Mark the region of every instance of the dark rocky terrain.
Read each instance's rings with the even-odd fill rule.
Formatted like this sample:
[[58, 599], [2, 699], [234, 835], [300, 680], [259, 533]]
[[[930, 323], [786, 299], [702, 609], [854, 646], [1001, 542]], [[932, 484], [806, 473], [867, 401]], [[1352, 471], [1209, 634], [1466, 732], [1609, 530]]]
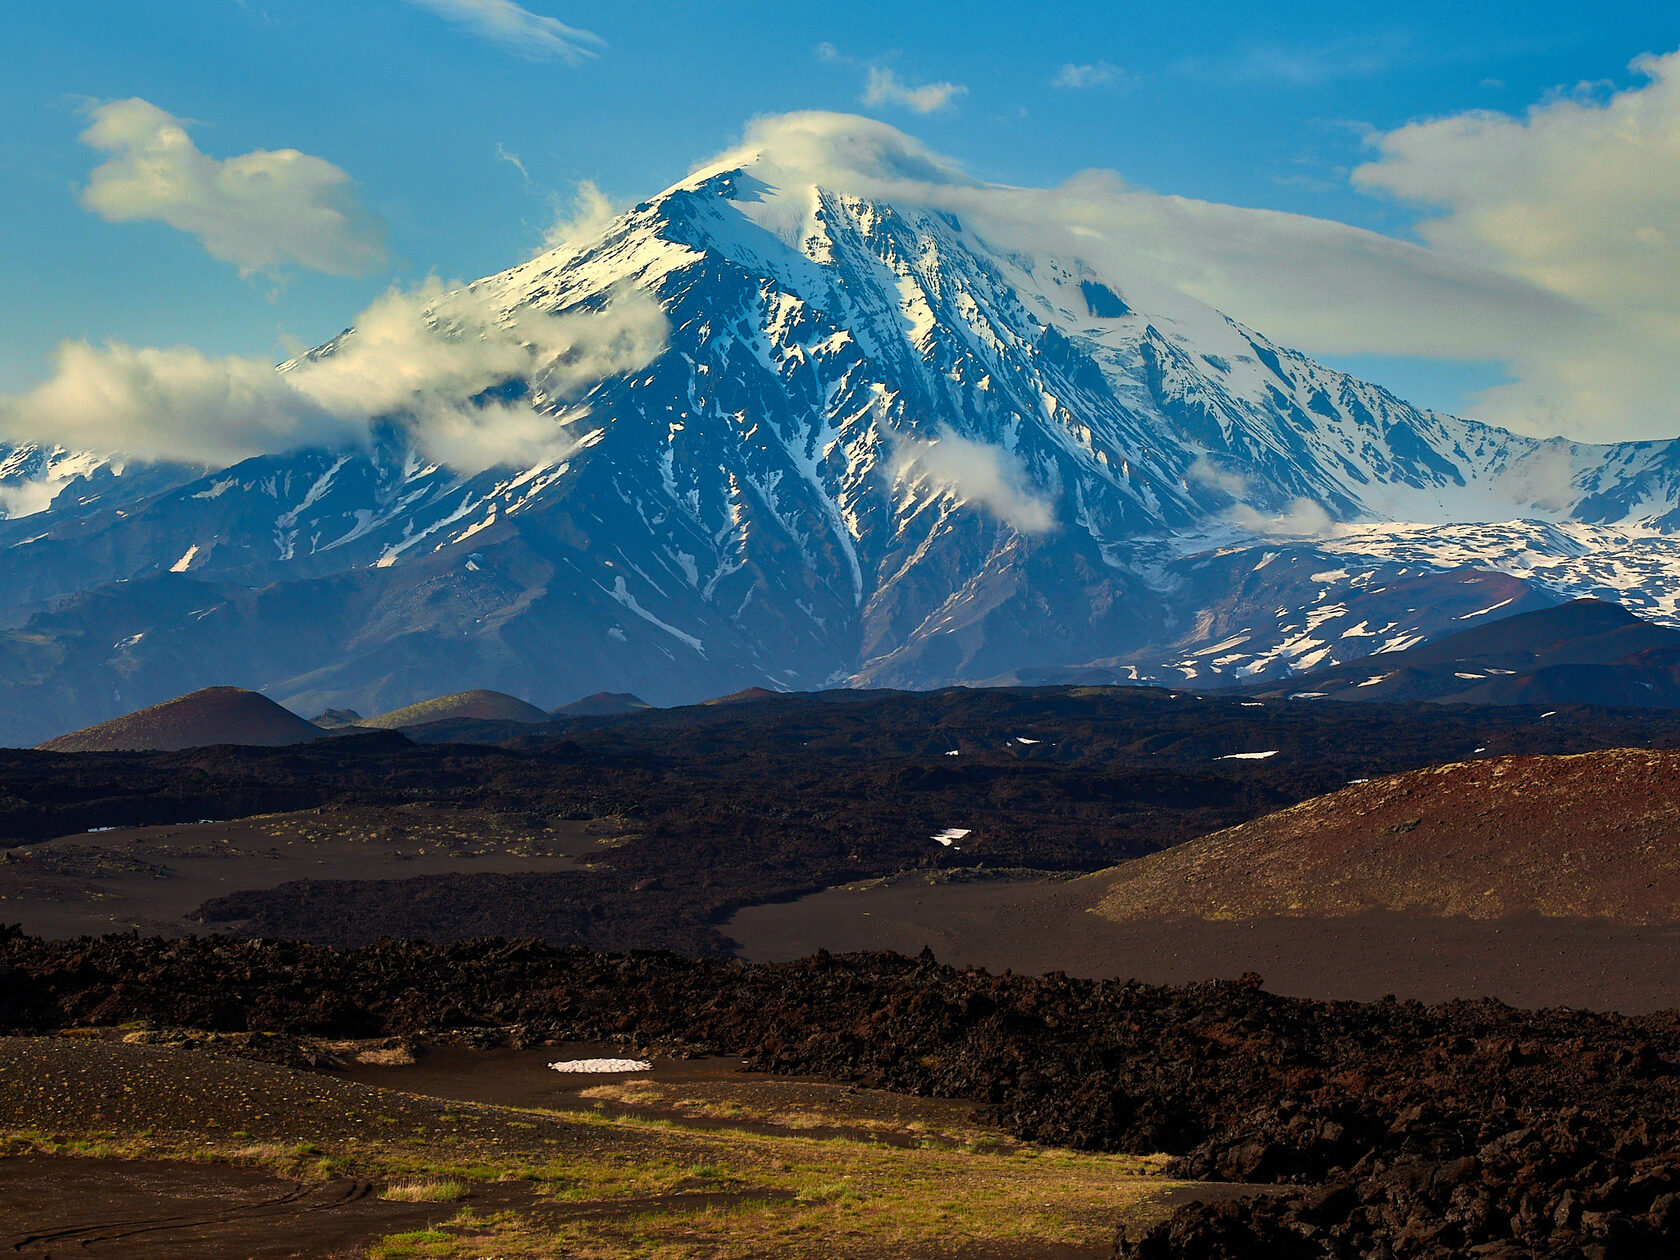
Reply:
[[215, 937], [168, 942], [119, 937], [50, 943], [13, 935], [0, 948], [0, 1028], [22, 1031], [145, 1020], [164, 1025], [265, 1034], [277, 1054], [295, 1037], [468, 1034], [483, 1041], [598, 1040], [742, 1055], [751, 1069], [820, 1075], [909, 1092], [984, 1101], [1018, 1137], [1087, 1149], [1171, 1153], [1175, 1173], [1194, 1179], [1276, 1183], [1284, 1192], [1180, 1209], [1168, 1221], [1116, 1242], [1124, 1260], [1280, 1257], [1656, 1257], [1673, 1255], [1680, 1238], [1680, 1021], [1673, 1012], [1637, 1019], [1567, 1010], [1525, 1012], [1493, 1003], [1317, 1003], [1268, 995], [1258, 977], [1178, 988], [964, 971], [894, 955], [823, 956], [774, 967], [646, 954], [613, 956], [500, 940], [437, 947], [390, 941], [356, 951]]
[[[984, 691], [767, 694], [730, 703], [517, 728], [528, 734], [500, 745], [416, 744], [395, 732], [362, 733], [279, 750], [222, 747], [170, 753], [78, 754], [0, 752], [0, 843], [17, 844], [99, 828], [223, 819], [310, 809], [367, 809], [419, 803], [542, 827], [547, 820], [618, 818], [622, 839], [576, 873], [425, 876], [411, 879], [306, 881], [222, 898], [203, 908], [203, 922], [240, 924], [240, 930], [353, 945], [385, 935], [447, 939], [504, 933], [611, 948], [664, 946], [702, 955], [729, 952], [716, 926], [739, 906], [791, 898], [861, 878], [932, 869], [1096, 871], [1369, 778], [1478, 754], [1562, 753], [1629, 745], [1680, 747], [1680, 713], [1569, 709], [1539, 723], [1533, 710], [1256, 702], [1135, 688], [1045, 688]], [[932, 838], [950, 827], [969, 830], [959, 845], [943, 846]], [[1276, 754], [1260, 761], [1229, 757], [1259, 749]]]

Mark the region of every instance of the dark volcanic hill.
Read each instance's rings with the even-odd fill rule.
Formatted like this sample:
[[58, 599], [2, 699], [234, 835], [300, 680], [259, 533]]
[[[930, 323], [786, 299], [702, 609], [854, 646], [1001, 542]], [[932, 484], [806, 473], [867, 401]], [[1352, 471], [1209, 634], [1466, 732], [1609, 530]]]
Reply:
[[538, 724], [549, 722], [549, 713], [506, 693], [482, 689], [475, 689], [429, 699], [389, 712], [360, 720], [357, 725], [370, 728], [396, 730], [436, 723], [466, 720], [502, 723]]
[[327, 733], [256, 692], [234, 687], [211, 687], [49, 740], [40, 749], [55, 752], [136, 751], [169, 751], [217, 745], [281, 746], [313, 741]]
[[552, 710], [549, 716], [555, 718], [594, 716], [617, 716], [639, 712], [653, 707], [633, 694], [626, 693], [598, 692]]
[[1447, 703], [1550, 706], [1588, 704], [1624, 707], [1680, 707], [1680, 631], [1640, 619], [1620, 605], [1594, 599], [1583, 599], [1490, 621], [1405, 650], [1386, 652], [1254, 690], [1261, 696], [1310, 692], [1345, 701], [1435, 701]]

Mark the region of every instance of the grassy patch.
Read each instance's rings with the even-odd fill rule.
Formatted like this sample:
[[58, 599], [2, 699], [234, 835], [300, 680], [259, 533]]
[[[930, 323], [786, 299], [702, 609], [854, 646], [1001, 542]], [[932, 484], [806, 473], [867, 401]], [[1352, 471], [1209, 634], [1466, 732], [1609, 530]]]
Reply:
[[[265, 1166], [303, 1181], [343, 1174], [382, 1183], [384, 1200], [453, 1205], [468, 1197], [502, 1209], [483, 1216], [468, 1209], [421, 1230], [385, 1235], [367, 1253], [376, 1260], [629, 1260], [730, 1260], [769, 1253], [804, 1260], [841, 1255], [945, 1255], [954, 1250], [1105, 1246], [1122, 1218], [1138, 1223], [1159, 1211], [1149, 1201], [1168, 1185], [1156, 1160], [1019, 1146], [978, 1125], [923, 1144], [894, 1146], [874, 1139], [868, 1115], [845, 1116], [843, 1102], [823, 1100], [825, 1131], [821, 1136], [790, 1126], [769, 1133], [689, 1123], [451, 1103], [449, 1133], [437, 1133], [437, 1113], [412, 1097], [398, 1109], [401, 1124], [371, 1123], [358, 1131], [297, 1129], [295, 1112], [266, 1141], [234, 1140], [231, 1134], [263, 1131], [250, 1123], [217, 1131], [113, 1132], [105, 1121], [97, 1133], [11, 1132], [4, 1148], [71, 1154], [226, 1161]], [[756, 1115], [758, 1106], [750, 1097], [739, 1105]], [[879, 1109], [879, 1096], [858, 1103]], [[722, 1111], [730, 1099], [708, 1099]]]
[[464, 1181], [448, 1179], [444, 1180], [418, 1180], [394, 1182], [386, 1186], [379, 1197], [389, 1201], [442, 1203], [460, 1201], [469, 1195], [469, 1187]]

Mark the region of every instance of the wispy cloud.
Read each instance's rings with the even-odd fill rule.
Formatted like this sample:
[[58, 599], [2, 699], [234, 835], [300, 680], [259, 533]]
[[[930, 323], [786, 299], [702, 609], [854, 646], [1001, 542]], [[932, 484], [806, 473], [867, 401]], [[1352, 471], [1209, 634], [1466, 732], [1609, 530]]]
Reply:
[[[575, 444], [574, 432], [552, 410], [579, 402], [604, 379], [645, 366], [663, 350], [669, 326], [657, 303], [637, 291], [621, 291], [604, 309], [552, 315], [537, 311], [504, 312], [470, 289], [447, 290], [434, 279], [413, 291], [391, 291], [368, 307], [328, 353], [298, 359], [282, 372], [262, 360], [237, 356], [213, 357], [187, 347], [162, 349], [69, 341], [59, 348], [54, 376], [22, 397], [0, 399], [0, 427], [10, 435], [143, 458], [222, 466], [256, 454], [367, 442], [375, 423], [403, 427], [425, 456], [467, 472], [504, 464], [528, 465], [564, 458]], [[548, 406], [488, 396], [510, 380], [528, 382]]]
[[[1650, 435], [1670, 435], [1680, 427], [1674, 364], [1680, 363], [1680, 233], [1673, 230], [1680, 183], [1680, 52], [1637, 59], [1631, 68], [1647, 82], [1616, 93], [1595, 82], [1551, 93], [1521, 116], [1492, 111], [1474, 111], [1409, 125], [1371, 139], [1378, 157], [1351, 172], [1355, 186], [1423, 205], [1432, 211], [1416, 229], [1434, 253], [1519, 279], [1592, 313], [1590, 335], [1555, 344], [1538, 342], [1520, 356], [1514, 382], [1486, 391], [1481, 400], [1496, 416], [1535, 415], [1547, 426], [1571, 421], [1630, 427], [1643, 417]], [[1512, 330], [1516, 336], [1532, 341], [1529, 330]]]
[[1194, 58], [1179, 63], [1180, 70], [1196, 78], [1231, 84], [1273, 83], [1294, 87], [1311, 87], [1341, 79], [1379, 75], [1391, 70], [1410, 49], [1410, 37], [1401, 32], [1379, 33], [1321, 43], [1259, 44], [1227, 56], [1212, 59]]
[[1068, 90], [1081, 90], [1105, 86], [1113, 86], [1125, 83], [1128, 77], [1122, 69], [1106, 61], [1099, 61], [1092, 63], [1066, 63], [1051, 81], [1051, 87]]
[[102, 104], [89, 111], [93, 123], [81, 135], [82, 142], [111, 156], [93, 171], [80, 199], [85, 207], [111, 222], [157, 220], [197, 237], [212, 256], [237, 266], [243, 276], [292, 264], [335, 275], [359, 275], [381, 268], [386, 263], [384, 222], [360, 203], [350, 176], [334, 164], [292, 149], [260, 150], [227, 159], [212, 158], [197, 148], [181, 120], [145, 100], [136, 98]]
[[590, 179], [577, 183], [570, 207], [556, 206], [556, 219], [545, 232], [544, 240], [546, 248], [553, 248], [588, 238], [600, 232], [617, 216], [618, 208]]
[[906, 82], [893, 69], [876, 59], [866, 60], [847, 54], [831, 42], [824, 41], [815, 46], [814, 53], [823, 62], [849, 67], [865, 72], [865, 86], [859, 101], [867, 107], [897, 106], [925, 114], [930, 114], [952, 108], [955, 100], [968, 92], [967, 86], [946, 81], [917, 84]]
[[943, 81], [914, 85], [903, 82], [891, 68], [871, 66], [868, 71], [868, 78], [861, 100], [866, 106], [895, 105], [925, 114], [933, 113], [950, 108], [954, 99], [967, 93], [966, 86]]
[[600, 37], [588, 31], [566, 26], [554, 18], [533, 13], [510, 0], [408, 0], [408, 2], [463, 26], [478, 36], [531, 59], [554, 59], [574, 64], [597, 55], [596, 50], [605, 43]]
[[898, 438], [889, 470], [894, 479], [927, 486], [984, 510], [1022, 534], [1046, 534], [1057, 527], [1053, 504], [1035, 487], [1021, 458], [1003, 447], [969, 439], [947, 429], [930, 441], [906, 436]]
[[514, 167], [519, 173], [524, 183], [529, 186], [532, 182], [528, 171], [518, 154], [507, 149], [498, 141], [494, 150], [497, 159]]

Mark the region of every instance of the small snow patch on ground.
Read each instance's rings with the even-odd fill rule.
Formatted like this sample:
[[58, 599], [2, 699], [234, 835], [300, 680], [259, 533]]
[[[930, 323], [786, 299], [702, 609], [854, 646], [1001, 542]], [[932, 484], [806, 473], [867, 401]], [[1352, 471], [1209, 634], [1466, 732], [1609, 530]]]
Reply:
[[586, 1059], [557, 1061], [548, 1065], [550, 1069], [561, 1073], [576, 1074], [642, 1072], [651, 1070], [652, 1064], [647, 1061], [632, 1059], [590, 1058]]
[[1389, 675], [1387, 674], [1380, 674], [1369, 677], [1367, 680], [1357, 685], [1360, 687], [1366, 687], [1381, 684]]
[[1506, 606], [1514, 601], [1511, 597], [1494, 605], [1460, 616], [1456, 620], [1467, 620], [1486, 615]]
[[186, 572], [199, 551], [198, 544], [193, 544], [187, 550], [170, 568], [170, 572], [175, 573]]
[[1555, 715], [1557, 711], [1546, 711], [1539, 716], [1542, 718], [1547, 718]]
[[1021, 744], [1034, 745], [1041, 743], [1042, 741], [1026, 737], [1016, 736], [1015, 741]]
[[960, 750], [949, 750], [944, 755], [953, 757], [960, 756]]
[[1256, 752], [1244, 752], [1228, 754], [1215, 758], [1217, 760], [1228, 760], [1232, 759], [1247, 760], [1263, 760], [1277, 755], [1278, 750], [1268, 750]]
[[931, 837], [934, 841], [948, 847], [954, 845], [956, 841], [960, 840], [971, 834], [971, 829], [963, 828], [949, 828]]
[[1298, 700], [1327, 698], [1328, 693], [1317, 691], [1308, 691], [1293, 693], [1289, 696], [1289, 700]]

